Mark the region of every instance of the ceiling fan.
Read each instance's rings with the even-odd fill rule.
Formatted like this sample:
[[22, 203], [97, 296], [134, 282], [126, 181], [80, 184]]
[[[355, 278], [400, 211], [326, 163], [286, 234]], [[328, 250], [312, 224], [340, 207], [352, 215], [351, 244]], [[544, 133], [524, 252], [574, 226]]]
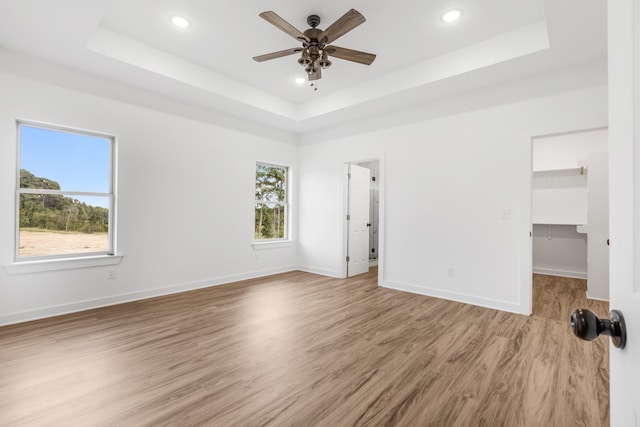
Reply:
[[310, 81], [321, 79], [321, 69], [330, 67], [332, 63], [329, 59], [329, 56], [363, 64], [370, 65], [377, 55], [349, 49], [331, 45], [330, 44], [365, 21], [365, 17], [354, 9], [351, 9], [327, 28], [323, 30], [316, 28], [320, 23], [320, 16], [311, 14], [306, 20], [310, 28], [303, 33], [272, 11], [267, 11], [258, 15], [265, 20], [302, 43], [302, 47], [298, 47], [253, 57], [256, 62], [261, 62], [286, 56], [301, 53], [298, 63], [304, 67]]

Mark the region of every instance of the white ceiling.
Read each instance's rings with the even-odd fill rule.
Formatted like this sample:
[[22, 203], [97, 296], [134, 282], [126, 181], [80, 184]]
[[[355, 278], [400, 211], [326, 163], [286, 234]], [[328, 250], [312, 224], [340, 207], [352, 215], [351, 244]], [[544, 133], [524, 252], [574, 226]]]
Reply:
[[[353, 0], [350, 4], [339, 0], [309, 1], [268, 0], [257, 2], [229, 0], [0, 0], [0, 46], [188, 102], [297, 132], [302, 132], [421, 101], [426, 101], [469, 90], [604, 59], [606, 55], [606, 0], [400, 0], [393, 2], [378, 0]], [[261, 11], [272, 10], [302, 31], [307, 30], [306, 16], [318, 13], [322, 21], [319, 28], [325, 28], [352, 7], [360, 11], [368, 20], [332, 44], [378, 55], [371, 67], [334, 58], [332, 67], [324, 71], [316, 92], [307, 85], [296, 86], [292, 78], [305, 75], [295, 55], [260, 63], [253, 61], [253, 56], [299, 46], [297, 41], [257, 16]], [[439, 17], [450, 8], [463, 9], [463, 18], [454, 24], [443, 23]], [[173, 14], [185, 16], [193, 22], [189, 29], [178, 29], [169, 20]]]

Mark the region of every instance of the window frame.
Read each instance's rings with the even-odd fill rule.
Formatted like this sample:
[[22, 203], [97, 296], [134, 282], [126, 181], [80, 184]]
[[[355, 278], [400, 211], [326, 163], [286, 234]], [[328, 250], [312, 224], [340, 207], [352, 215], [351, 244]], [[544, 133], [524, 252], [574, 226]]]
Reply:
[[[253, 239], [254, 248], [260, 245], [271, 245], [286, 242], [290, 242], [291, 241], [290, 198], [291, 185], [290, 181], [291, 173], [291, 169], [289, 165], [260, 161], [256, 161], [254, 167], [254, 200]], [[274, 168], [285, 169], [285, 196], [283, 202], [277, 201], [267, 201], [255, 199], [255, 181], [258, 165]], [[255, 204], [260, 204], [264, 205], [269, 204], [273, 204], [284, 207], [284, 237], [280, 238], [260, 239], [255, 238]]]
[[[14, 263], [21, 263], [89, 259], [94, 261], [102, 256], [113, 256], [116, 252], [116, 217], [115, 213], [116, 203], [116, 188], [115, 184], [116, 160], [116, 136], [102, 132], [94, 131], [67, 126], [29, 120], [17, 119], [16, 124], [17, 161], [16, 168], [15, 216], [14, 223], [15, 232], [14, 241]], [[85, 196], [91, 196], [106, 197], [108, 201], [108, 249], [104, 251], [74, 252], [46, 255], [28, 256], [20, 255], [20, 199], [22, 194], [44, 194], [59, 195], [64, 197]], [[22, 142], [21, 135], [21, 130], [23, 126], [89, 137], [105, 139], [109, 140], [109, 187], [107, 193], [100, 192], [21, 188], [20, 183]], [[99, 261], [96, 265], [103, 265]]]

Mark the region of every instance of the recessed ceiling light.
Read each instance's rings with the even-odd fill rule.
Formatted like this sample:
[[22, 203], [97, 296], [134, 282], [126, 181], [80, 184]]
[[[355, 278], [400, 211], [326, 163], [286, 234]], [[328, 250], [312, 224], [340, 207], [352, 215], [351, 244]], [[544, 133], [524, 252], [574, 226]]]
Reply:
[[171, 18], [171, 22], [178, 27], [183, 28], [187, 28], [191, 26], [191, 24], [189, 20], [183, 17], [179, 16], [172, 16]]
[[448, 23], [454, 22], [458, 20], [459, 20], [462, 15], [462, 11], [458, 9], [453, 9], [444, 13], [441, 18], [442, 21]]
[[306, 81], [307, 80], [303, 77], [296, 77], [294, 80], [295, 83], [299, 85], [303, 85]]

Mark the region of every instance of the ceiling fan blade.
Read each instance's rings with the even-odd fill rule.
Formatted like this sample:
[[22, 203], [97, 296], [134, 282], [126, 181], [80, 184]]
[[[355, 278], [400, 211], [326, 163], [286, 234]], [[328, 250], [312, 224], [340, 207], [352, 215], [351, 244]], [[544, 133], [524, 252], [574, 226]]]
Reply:
[[321, 79], [321, 67], [318, 65], [316, 65], [316, 70], [315, 72], [308, 75], [308, 79], [309, 81], [313, 81]]
[[259, 16], [289, 35], [296, 39], [300, 41], [304, 41], [309, 42], [309, 38], [301, 32], [274, 12], [272, 11], [266, 11], [259, 14]]
[[302, 51], [302, 48], [294, 48], [270, 53], [254, 57], [252, 58], [258, 62], [262, 62], [282, 57], [294, 54]]
[[321, 43], [329, 44], [336, 40], [359, 25], [366, 21], [364, 16], [354, 9], [351, 9], [322, 32], [318, 38]]
[[328, 46], [324, 49], [330, 56], [334, 57], [367, 65], [369, 65], [373, 62], [377, 55], [373, 54], [349, 49], [336, 46]]

